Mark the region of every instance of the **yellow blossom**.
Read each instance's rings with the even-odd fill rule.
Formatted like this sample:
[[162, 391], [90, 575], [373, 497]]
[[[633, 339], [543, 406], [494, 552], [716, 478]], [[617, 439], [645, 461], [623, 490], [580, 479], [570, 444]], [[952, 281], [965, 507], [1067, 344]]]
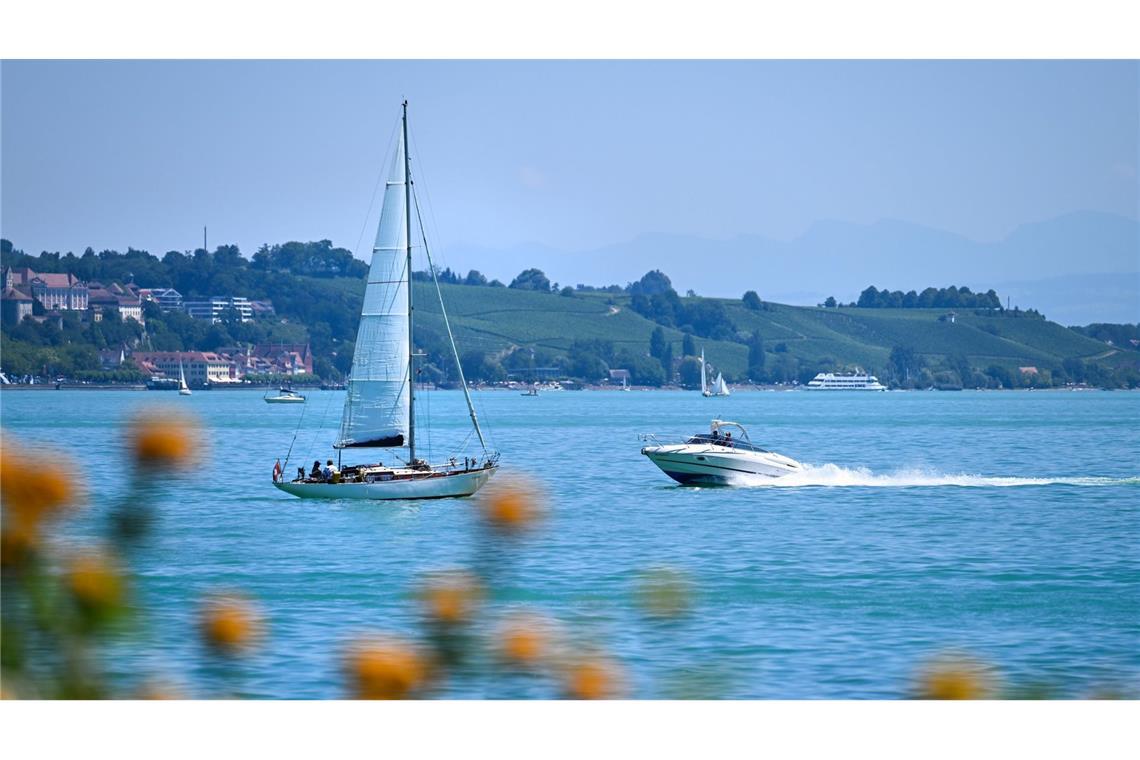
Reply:
[[66, 574], [67, 586], [78, 603], [88, 612], [103, 613], [115, 611], [122, 607], [125, 597], [124, 581], [118, 568], [111, 558], [102, 553], [86, 553], [73, 558], [68, 564]]
[[428, 673], [426, 661], [415, 648], [402, 640], [386, 637], [381, 637], [357, 642], [349, 648], [345, 665], [355, 698], [365, 699], [404, 699], [413, 695], [425, 683]]
[[929, 664], [920, 674], [917, 685], [917, 695], [923, 699], [946, 700], [964, 700], [985, 699], [991, 697], [992, 689], [988, 669], [983, 665], [966, 657], [954, 656], [944, 656]]
[[619, 691], [619, 673], [613, 663], [601, 657], [588, 657], [576, 660], [568, 666], [564, 675], [564, 693], [569, 699], [588, 700], [607, 699], [616, 697]]
[[517, 480], [494, 484], [486, 490], [481, 501], [484, 518], [491, 527], [506, 532], [519, 532], [533, 525], [541, 516], [540, 498], [535, 488], [525, 482]]
[[43, 521], [54, 516], [71, 503], [75, 495], [75, 487], [70, 468], [56, 456], [44, 453], [16, 458], [9, 447], [0, 452], [0, 496], [5, 514], [6, 528], [22, 535], [29, 542], [34, 542]]
[[650, 616], [661, 618], [675, 618], [687, 612], [690, 606], [691, 586], [685, 575], [677, 570], [663, 567], [653, 569], [643, 575], [637, 589], [636, 596], [640, 607]]
[[174, 414], [149, 418], [140, 418], [133, 423], [131, 437], [133, 454], [138, 465], [143, 468], [156, 470], [179, 469], [189, 467], [195, 459], [197, 442], [196, 427], [189, 419]]
[[249, 647], [260, 633], [261, 620], [257, 610], [246, 600], [236, 595], [217, 595], [207, 599], [203, 607], [200, 624], [202, 636], [206, 644], [215, 650], [225, 654], [232, 654]]
[[425, 610], [429, 618], [436, 622], [451, 625], [466, 622], [470, 617], [479, 598], [479, 589], [474, 577], [465, 572], [448, 572], [438, 574], [429, 579], [421, 595]]
[[549, 627], [544, 620], [534, 615], [526, 614], [518, 614], [509, 619], [501, 626], [498, 636], [500, 654], [503, 660], [512, 665], [523, 667], [532, 667], [540, 662], [548, 653], [550, 642], [550, 632]]

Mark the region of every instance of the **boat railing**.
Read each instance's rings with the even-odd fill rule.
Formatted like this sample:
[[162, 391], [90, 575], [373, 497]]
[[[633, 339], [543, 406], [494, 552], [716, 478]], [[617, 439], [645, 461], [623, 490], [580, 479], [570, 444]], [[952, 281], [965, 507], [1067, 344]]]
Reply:
[[668, 435], [659, 438], [658, 434], [650, 433], [638, 434], [638, 440], [647, 443], [654, 445], [708, 444], [763, 453], [773, 453], [744, 438], [729, 439], [725, 438], [715, 438], [707, 434], [701, 434], [684, 436]]

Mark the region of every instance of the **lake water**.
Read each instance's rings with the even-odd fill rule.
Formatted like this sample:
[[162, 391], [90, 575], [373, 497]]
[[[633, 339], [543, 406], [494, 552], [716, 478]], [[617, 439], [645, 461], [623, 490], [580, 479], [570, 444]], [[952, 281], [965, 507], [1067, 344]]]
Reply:
[[[1093, 392], [836, 393], [758, 392], [711, 400], [686, 392], [560, 392], [528, 398], [513, 392], [474, 393], [491, 438], [502, 453], [503, 471], [530, 474], [546, 489], [547, 519], [522, 540], [497, 543], [480, 530], [475, 500], [392, 503], [300, 501], [271, 487], [271, 468], [297, 435], [287, 473], [330, 455], [344, 393], [313, 391], [305, 407], [266, 405], [255, 391], [201, 391], [188, 398], [158, 392], [4, 392], [1, 407], [5, 446], [35, 444], [61, 449], [82, 469], [89, 493], [87, 508], [64, 528], [67, 542], [93, 541], [108, 503], [124, 491], [129, 468], [119, 425], [156, 406], [174, 406], [197, 416], [209, 441], [197, 477], [170, 482], [156, 530], [134, 566], [147, 623], [113, 660], [125, 678], [159, 676], [200, 697], [222, 691], [271, 698], [332, 698], [346, 694], [340, 666], [343, 643], [363, 631], [417, 635], [420, 628], [414, 590], [426, 571], [491, 566], [486, 620], [513, 609], [536, 609], [558, 620], [572, 641], [601, 647], [619, 664], [632, 697], [709, 696], [756, 698], [894, 698], [906, 695], [916, 672], [936, 654], [960, 650], [993, 667], [1006, 690], [1040, 684], [1058, 696], [1081, 696], [1112, 689], [1136, 695], [1140, 669], [1140, 394]], [[800, 481], [780, 487], [693, 488], [676, 486], [639, 453], [638, 433], [695, 433], [716, 416], [744, 423], [755, 442], [812, 465]], [[193, 628], [201, 595], [217, 588], [240, 589], [257, 599], [267, 618], [268, 638], [235, 672], [220, 673], [203, 656]], [[693, 587], [689, 614], [665, 621], [645, 617], [633, 600], [645, 571], [661, 565], [683, 573]], [[445, 685], [445, 697], [554, 697], [557, 685], [548, 678], [490, 678], [477, 668]], [[461, 393], [424, 393], [421, 415], [431, 411], [433, 459], [441, 459], [468, 431]]]

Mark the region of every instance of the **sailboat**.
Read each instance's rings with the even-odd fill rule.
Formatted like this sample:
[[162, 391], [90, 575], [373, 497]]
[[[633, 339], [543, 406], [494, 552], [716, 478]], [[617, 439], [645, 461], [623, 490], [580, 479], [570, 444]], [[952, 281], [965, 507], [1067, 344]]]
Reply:
[[729, 396], [730, 392], [722, 374], [718, 372], [717, 377], [710, 389], [707, 379], [707, 372], [703, 347], [702, 349], [700, 362], [701, 364], [701, 389], [702, 395], [706, 397], [719, 396]]
[[481, 454], [434, 464], [418, 457], [416, 445], [415, 356], [412, 351], [413, 308], [410, 275], [412, 268], [412, 214], [414, 198], [408, 151], [407, 101], [403, 103], [402, 128], [386, 186], [367, 282], [338, 438], [334, 445], [339, 458], [344, 449], [381, 448], [392, 450], [397, 461], [406, 447], [406, 458], [391, 466], [379, 462], [319, 470], [308, 475], [300, 467], [297, 479], [285, 481], [283, 467], [275, 466], [273, 483], [278, 489], [300, 498], [399, 500], [470, 496], [486, 483], [498, 467], [499, 454], [488, 449], [469, 393], [425, 237], [424, 246], [471, 422], [482, 450]]
[[192, 392], [188, 386], [185, 376], [181, 357], [179, 360], [179, 371], [180, 375], [179, 380], [179, 395], [188, 396], [192, 394]]
[[713, 384], [711, 396], [727, 396], [731, 394], [722, 374], [719, 371], [717, 377]]

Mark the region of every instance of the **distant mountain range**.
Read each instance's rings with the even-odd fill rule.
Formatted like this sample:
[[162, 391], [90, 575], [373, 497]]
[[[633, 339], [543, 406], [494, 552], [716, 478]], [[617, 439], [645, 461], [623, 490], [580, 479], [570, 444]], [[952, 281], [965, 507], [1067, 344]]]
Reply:
[[1061, 324], [1140, 321], [1140, 221], [1100, 212], [1077, 212], [1020, 227], [998, 242], [979, 242], [960, 235], [897, 220], [884, 220], [869, 224], [829, 221], [817, 222], [799, 237], [786, 242], [752, 234], [721, 240], [682, 235], [646, 234], [630, 241], [584, 251], [567, 251], [536, 244], [493, 249], [458, 244], [448, 247], [447, 258], [452, 268], [474, 268], [505, 282], [526, 267], [542, 268], [551, 280], [561, 284], [624, 285], [652, 269], [662, 269], [681, 293], [691, 288], [701, 295], [731, 297], [753, 288], [766, 300], [812, 306], [833, 295], [842, 302], [853, 301], [867, 285], [903, 291], [963, 284], [977, 290], [996, 289], [1000, 296], [1023, 308], [1035, 308]]

